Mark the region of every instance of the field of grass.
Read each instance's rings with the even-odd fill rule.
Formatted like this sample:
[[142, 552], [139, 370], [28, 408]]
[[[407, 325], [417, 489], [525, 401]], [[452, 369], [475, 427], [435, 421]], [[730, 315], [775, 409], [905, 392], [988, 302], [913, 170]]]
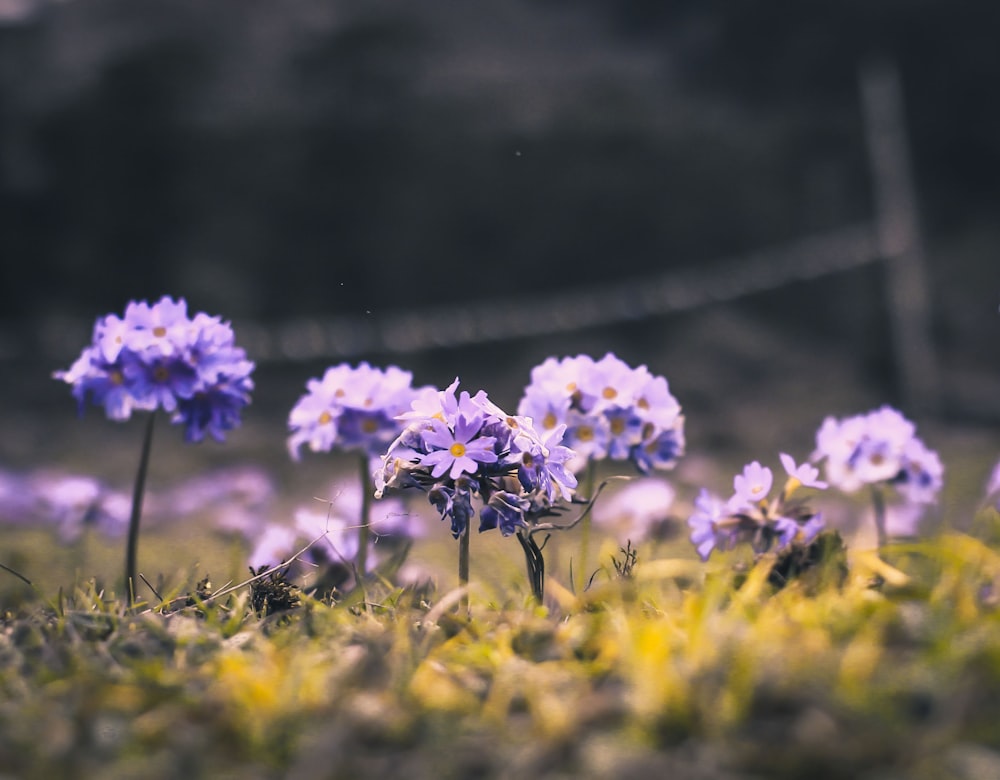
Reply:
[[[119, 594], [85, 579], [75, 588], [42, 595], [2, 571], [5, 608], [0, 622], [0, 762], [4, 776], [24, 778], [311, 777], [645, 777], [653, 773], [689, 778], [799, 777], [834, 778], [983, 778], [1000, 773], [1000, 516], [984, 509], [968, 533], [948, 532], [874, 553], [827, 544], [818, 564], [780, 587], [771, 555], [754, 562], [737, 550], [700, 563], [682, 540], [641, 547], [632, 571], [615, 570], [625, 557], [610, 544], [600, 550], [602, 573], [579, 595], [556, 576], [549, 580], [545, 607], [534, 604], [516, 559], [487, 544], [473, 546], [473, 583], [467, 594], [428, 581], [403, 587], [381, 579], [331, 602], [299, 594], [298, 605], [286, 610], [252, 609], [270, 578], [213, 598], [223, 582], [197, 589], [198, 570], [160, 583], [162, 602], [148, 594], [130, 610]], [[89, 562], [117, 571], [117, 549], [92, 544]], [[184, 547], [158, 549], [180, 561], [211, 542], [194, 534]], [[38, 550], [39, 539], [26, 532], [15, 541]], [[151, 533], [143, 547], [156, 549], [163, 541]], [[56, 547], [52, 555], [81, 554]]]

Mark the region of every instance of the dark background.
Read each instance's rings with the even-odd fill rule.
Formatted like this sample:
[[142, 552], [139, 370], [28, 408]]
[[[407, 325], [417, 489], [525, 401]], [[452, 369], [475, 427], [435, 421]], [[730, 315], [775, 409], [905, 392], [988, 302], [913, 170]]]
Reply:
[[[981, 436], [981, 451], [998, 453], [1000, 300], [1000, 100], [1000, 12], [996, 3], [845, 0], [834, 3], [520, 0], [502, 3], [263, 0], [0, 0], [0, 343], [9, 427], [29, 409], [72, 416], [67, 392], [47, 377], [80, 352], [95, 316], [122, 309], [129, 299], [185, 296], [193, 308], [230, 318], [259, 364], [257, 394], [247, 422], [268, 420], [280, 444], [285, 417], [307, 380], [340, 359], [393, 362], [413, 370], [419, 383], [447, 384], [456, 374], [512, 409], [532, 367], [550, 354], [617, 352], [666, 376], [688, 413], [693, 452], [728, 446], [768, 453], [779, 445], [803, 455], [823, 414], [852, 414], [882, 402], [901, 404], [924, 425]], [[889, 62], [899, 73], [931, 298], [930, 336], [944, 393], [933, 409], [907, 409], [890, 337], [884, 272], [874, 265], [690, 310], [465, 346], [394, 351], [392, 343], [348, 340], [342, 350], [251, 349], [288, 325], [339, 318], [347, 330], [403, 313], [532, 301], [680, 269], [710, 270], [715, 262], [873, 219], [872, 175], [859, 96], [859, 71], [870, 62]], [[3, 451], [16, 466], [66, 439], [33, 430]], [[969, 467], [977, 481], [987, 468], [982, 457]]]

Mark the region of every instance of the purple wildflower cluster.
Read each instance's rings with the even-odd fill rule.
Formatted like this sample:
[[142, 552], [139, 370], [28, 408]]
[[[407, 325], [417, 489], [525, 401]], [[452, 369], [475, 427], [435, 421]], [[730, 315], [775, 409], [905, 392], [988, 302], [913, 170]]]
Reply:
[[307, 382], [307, 390], [290, 412], [288, 425], [292, 433], [288, 440], [288, 448], [293, 458], [297, 460], [304, 445], [314, 452], [328, 452], [334, 448], [363, 451], [374, 457], [382, 454], [386, 448], [399, 434], [402, 426], [395, 418], [410, 409], [411, 402], [421, 393], [434, 392], [430, 387], [422, 390], [412, 388], [412, 374], [393, 366], [383, 370], [362, 362], [356, 367], [342, 364], [329, 368], [321, 379], [312, 379]]
[[623, 543], [629, 541], [636, 543], [658, 537], [671, 523], [671, 509], [676, 497], [676, 491], [669, 483], [659, 477], [649, 476], [631, 481], [624, 487], [614, 493], [606, 500], [599, 501], [594, 505], [593, 516], [594, 524], [614, 533], [615, 537]]
[[153, 306], [144, 301], [128, 303], [122, 318], [112, 313], [96, 321], [91, 343], [68, 370], [55, 372], [54, 377], [69, 383], [82, 411], [88, 397], [97, 405], [103, 406], [108, 417], [119, 421], [129, 419], [133, 411], [153, 411], [160, 408], [170, 414], [173, 423], [185, 425], [185, 436], [188, 441], [201, 441], [207, 433], [220, 442], [224, 439], [224, 432], [239, 425], [241, 409], [249, 403], [254, 365], [234, 342], [234, 334], [229, 323], [203, 313], [188, 318], [186, 301], [165, 296]]
[[[291, 560], [287, 576], [307, 583], [307, 589], [315, 585], [343, 588], [354, 580], [353, 564], [358, 557], [359, 536], [356, 532], [356, 520], [361, 502], [361, 488], [357, 486], [340, 493], [330, 506], [329, 511], [301, 507], [295, 511], [292, 525], [269, 523], [253, 536], [254, 546], [247, 561], [251, 568], [272, 567]], [[369, 570], [376, 568], [388, 557], [423, 534], [422, 518], [407, 511], [402, 501], [387, 497], [380, 505], [378, 515], [371, 523], [372, 533], [365, 541], [369, 548], [364, 559]], [[292, 557], [304, 548], [305, 552], [293, 561]]]
[[482, 500], [479, 531], [499, 528], [504, 537], [530, 525], [532, 519], [553, 513], [558, 500], [571, 500], [577, 480], [566, 466], [575, 453], [560, 443], [566, 426], [557, 424], [542, 435], [529, 417], [508, 415], [480, 391], [474, 397], [465, 391], [458, 392], [458, 378], [444, 391], [421, 394], [399, 419], [407, 426], [389, 447], [375, 476], [376, 496], [380, 498], [386, 488], [417, 487], [427, 491], [428, 497], [443, 519], [448, 518], [455, 538], [465, 533], [474, 514], [473, 496]]
[[642, 471], [671, 468], [684, 450], [684, 420], [679, 402], [671, 395], [666, 378], [652, 374], [644, 365], [634, 369], [609, 352], [598, 362], [585, 355], [560, 359], [550, 358], [532, 370], [530, 383], [518, 407], [518, 414], [534, 419], [544, 432], [565, 425], [565, 444], [576, 452], [578, 460], [571, 465], [577, 472], [586, 462], [607, 459], [630, 460]]
[[943, 482], [943, 466], [937, 454], [927, 448], [915, 434], [915, 425], [893, 408], [884, 406], [868, 413], [839, 419], [827, 416], [816, 435], [816, 449], [812, 457], [813, 462], [825, 461], [825, 474], [831, 485], [846, 492], [854, 492], [866, 485], [893, 485], [907, 504], [934, 504]]
[[[94, 477], [45, 469], [23, 474], [0, 469], [0, 525], [20, 525], [53, 529], [62, 543], [74, 543], [87, 528], [109, 538], [123, 537], [128, 527], [131, 499], [128, 493]], [[199, 517], [219, 532], [255, 535], [270, 511], [275, 488], [272, 478], [263, 469], [248, 466], [217, 469], [185, 480], [166, 490], [147, 494], [145, 498], [146, 522], [153, 527], [181, 518]]]
[[775, 497], [769, 498], [774, 482], [772, 470], [755, 461], [745, 466], [742, 472], [734, 477], [734, 494], [726, 501], [702, 489], [695, 502], [695, 510], [688, 520], [691, 531], [690, 538], [701, 558], [706, 561], [713, 549], [730, 549], [740, 542], [748, 542], [756, 553], [785, 549], [791, 544], [810, 544], [824, 527], [821, 514], [813, 512], [798, 495], [801, 488], [825, 489], [828, 484], [818, 479], [819, 471], [807, 463], [796, 465], [791, 456], [781, 452], [780, 459], [787, 475], [784, 487]]

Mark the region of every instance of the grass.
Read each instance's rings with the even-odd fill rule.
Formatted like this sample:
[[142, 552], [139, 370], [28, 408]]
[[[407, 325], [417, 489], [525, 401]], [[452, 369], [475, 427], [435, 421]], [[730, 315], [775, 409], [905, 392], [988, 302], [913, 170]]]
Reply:
[[[208, 601], [192, 591], [203, 570], [159, 582], [170, 607], [151, 596], [130, 611], [121, 595], [90, 581], [48, 597], [2, 572], [5, 609], [0, 626], [0, 765], [8, 776], [27, 778], [292, 777], [644, 777], [654, 773], [690, 778], [811, 777], [929, 778], [995, 776], [1000, 760], [1000, 515], [986, 509], [968, 533], [949, 531], [923, 541], [893, 544], [880, 558], [869, 552], [827, 550], [820, 563], [780, 587], [770, 578], [775, 559], [752, 561], [736, 550], [702, 564], [673, 544], [639, 546], [631, 572], [607, 545], [599, 552], [604, 572], [580, 595], [552, 578], [545, 607], [533, 604], [517, 562], [475, 544], [468, 614], [449, 582], [402, 587], [387, 581], [368, 582], [365, 590], [333, 602], [300, 595], [299, 607], [270, 614], [255, 612], [250, 585]], [[207, 536], [187, 542], [204, 553]], [[142, 549], [159, 544], [151, 534]]]

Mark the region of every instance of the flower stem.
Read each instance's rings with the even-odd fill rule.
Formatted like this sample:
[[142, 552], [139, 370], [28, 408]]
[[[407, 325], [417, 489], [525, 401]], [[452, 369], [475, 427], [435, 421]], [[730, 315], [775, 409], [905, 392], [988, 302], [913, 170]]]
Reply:
[[141, 453], [134, 485], [127, 545], [125, 573], [125, 586], [128, 593], [128, 600], [130, 607], [135, 601], [135, 586], [137, 582], [137, 568], [136, 564], [139, 530], [145, 486], [154, 428], [155, 412], [150, 412], [147, 421]]
[[369, 470], [369, 461], [366, 453], [362, 453], [359, 458], [362, 497], [361, 502], [361, 509], [358, 530], [358, 548], [356, 562], [357, 576], [359, 580], [364, 577], [367, 571], [367, 553], [370, 531], [371, 500], [374, 488]]
[[[469, 571], [470, 525], [466, 523], [466, 527], [459, 538], [459, 552], [458, 575], [460, 588], [467, 588], [469, 581]], [[462, 599], [463, 610], [468, 611], [469, 603], [467, 593]]]
[[[574, 576], [574, 590], [578, 593], [583, 591], [586, 580], [586, 569], [588, 565], [591, 531], [591, 516], [588, 512], [581, 524], [580, 560]], [[590, 459], [587, 463], [583, 486], [583, 500], [590, 501], [593, 497], [596, 474], [596, 463], [595, 459]]]
[[874, 518], [876, 531], [877, 547], [880, 551], [887, 543], [886, 521], [886, 511], [885, 498], [881, 488], [877, 485], [872, 485], [872, 499], [874, 511]]
[[535, 541], [531, 533], [518, 530], [516, 536], [525, 554], [527, 573], [533, 596], [539, 605], [543, 605], [544, 595], [544, 584], [545, 570], [544, 559], [541, 549]]

